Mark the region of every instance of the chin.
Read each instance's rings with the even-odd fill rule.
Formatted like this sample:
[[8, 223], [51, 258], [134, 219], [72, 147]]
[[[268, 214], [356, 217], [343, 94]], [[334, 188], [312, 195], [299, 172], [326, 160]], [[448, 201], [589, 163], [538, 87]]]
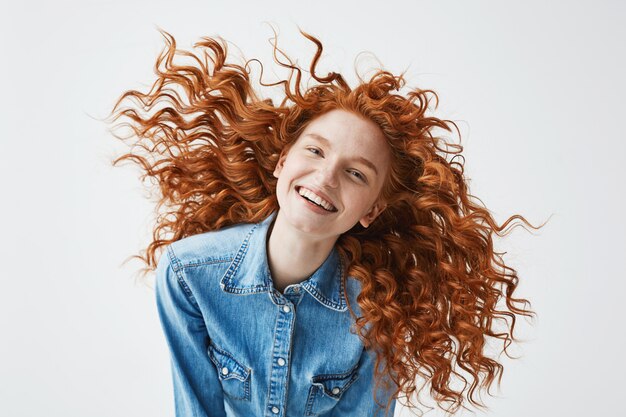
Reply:
[[296, 214], [293, 216], [289, 216], [288, 219], [289, 223], [295, 228], [303, 232], [310, 233], [317, 233], [322, 231], [328, 228], [321, 225], [319, 221], [317, 221], [312, 217], [308, 218], [306, 214]]
[[306, 213], [301, 209], [297, 208], [290, 213], [284, 213], [286, 221], [295, 229], [305, 234], [312, 235], [322, 238], [326, 238], [330, 235], [335, 234], [340, 234], [331, 231], [331, 226], [335, 223], [322, 222], [313, 214]]

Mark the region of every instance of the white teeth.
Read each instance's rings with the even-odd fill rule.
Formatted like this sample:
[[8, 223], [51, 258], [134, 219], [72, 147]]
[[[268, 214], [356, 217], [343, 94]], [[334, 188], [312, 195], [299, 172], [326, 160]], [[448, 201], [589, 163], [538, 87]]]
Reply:
[[299, 191], [299, 194], [313, 201], [319, 205], [323, 206], [326, 210], [330, 211], [334, 211], [334, 207], [328, 202], [307, 189], [303, 188], [305, 187], [300, 187], [298, 193]]

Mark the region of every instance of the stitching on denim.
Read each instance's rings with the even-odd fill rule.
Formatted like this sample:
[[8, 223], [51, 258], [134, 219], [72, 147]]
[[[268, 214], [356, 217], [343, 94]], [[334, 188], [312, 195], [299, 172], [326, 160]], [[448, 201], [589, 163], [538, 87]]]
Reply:
[[[309, 416], [319, 415], [319, 413], [315, 413], [312, 411], [317, 397], [317, 393], [321, 391], [322, 396], [325, 395], [338, 401], [343, 394], [359, 377], [358, 369], [360, 362], [358, 362], [355, 366], [345, 373], [335, 374], [319, 374], [312, 377], [310, 381], [311, 382], [304, 415]], [[326, 387], [323, 382], [336, 380], [337, 381], [344, 382], [341, 386], [340, 392], [337, 394], [330, 394], [326, 392]]]
[[199, 309], [198, 304], [192, 292], [188, 286], [184, 278], [183, 273], [183, 268], [179, 259], [175, 254], [171, 245], [167, 245], [167, 250], [170, 260], [170, 267], [173, 263], [174, 267], [171, 269], [175, 272], [178, 282], [186, 296], [189, 300], [195, 307]]
[[340, 285], [340, 299], [342, 303], [342, 307], [344, 310], [347, 309], [346, 300], [345, 301], [346, 295], [346, 290], [343, 284], [344, 284], [343, 275], [344, 277], [344, 266], [342, 257], [340, 253], [339, 254], [339, 259], [340, 279], [339, 277]]
[[308, 283], [303, 284], [303, 287], [321, 303], [325, 306], [334, 310], [343, 312], [347, 310], [347, 306], [345, 301], [346, 295], [346, 291], [343, 282], [342, 278], [344, 273], [344, 267], [342, 258], [339, 253], [339, 263], [338, 267], [335, 271], [336, 273], [338, 268], [340, 277], [339, 282], [339, 303], [335, 302], [329, 299], [320, 292], [313, 286]]
[[318, 291], [317, 288], [307, 283], [302, 286], [316, 298], [319, 302], [328, 307], [334, 310], [341, 311], [345, 311], [347, 308], [342, 305], [337, 303], [330, 300]]
[[234, 256], [235, 255], [224, 255], [223, 257], [213, 258], [208, 259], [204, 260], [195, 260], [184, 263], [182, 265], [183, 268], [190, 268], [208, 265], [220, 264], [222, 263], [231, 262]]
[[347, 379], [358, 370], [359, 365], [360, 361], [347, 371], [342, 373], [328, 374], [319, 374], [312, 377], [312, 381], [316, 382], [318, 381], [330, 379]]
[[228, 286], [228, 292], [231, 293], [244, 295], [242, 294], [252, 294], [262, 292], [267, 292], [268, 287], [264, 285], [255, 285], [255, 286], [244, 288], [238, 288], [230, 286]]
[[309, 389], [305, 412], [305, 416], [310, 416], [317, 415], [312, 412], [312, 410], [313, 406], [315, 397], [317, 396], [317, 392], [319, 388], [319, 387], [315, 385], [311, 385]]
[[[336, 377], [336, 375], [330, 374], [322, 374], [312, 377], [313, 384], [321, 384], [323, 393], [328, 396], [335, 399], [339, 399], [343, 394], [359, 377], [358, 368], [356, 368], [346, 374], [348, 376], [342, 376]], [[340, 387], [340, 391], [336, 394], [326, 392], [327, 388], [325, 382], [330, 382], [335, 381], [335, 387]]]
[[255, 224], [251, 229], [246, 236], [239, 249], [235, 257], [224, 275], [221, 280], [226, 279], [225, 284], [230, 285], [232, 275], [234, 275], [238, 269], [241, 261], [247, 252], [249, 245], [249, 241], [255, 229], [257, 228], [258, 224]]
[[[281, 314], [282, 309], [279, 309], [278, 316], [277, 314], [276, 319], [274, 323], [273, 335], [272, 348], [272, 353], [273, 353], [276, 346], [276, 339], [278, 331], [277, 330], [278, 324], [281, 319]], [[267, 393], [266, 398], [272, 398], [272, 390], [271, 375], [271, 371], [270, 374], [270, 383], [268, 383]], [[273, 302], [272, 298], [272, 294], [273, 293], [269, 292], [267, 293], [271, 301]], [[286, 365], [291, 366], [290, 362], [289, 361]], [[273, 355], [272, 357], [272, 362], [273, 360]], [[273, 368], [273, 363], [272, 366]]]
[[[217, 368], [221, 368], [223, 364], [216, 358], [214, 353], [217, 352], [222, 355], [227, 357], [246, 373], [246, 375], [239, 375], [235, 372], [231, 372], [239, 383], [243, 384], [244, 392], [244, 396], [242, 397], [231, 395], [228, 392], [224, 391], [225, 394], [232, 398], [237, 399], [250, 400], [250, 387], [252, 378], [253, 370], [242, 363], [227, 351], [218, 347], [215, 343], [211, 341], [208, 347], [208, 351], [211, 361], [215, 364]], [[220, 373], [220, 369], [218, 369], [218, 379], [223, 380]], [[245, 379], [238, 378], [238, 376], [239, 376]]]
[[169, 256], [170, 260], [170, 266], [174, 263], [174, 267], [172, 269], [176, 275], [176, 278], [184, 293], [188, 300], [198, 309], [200, 309], [196, 300], [183, 275], [183, 269], [182, 265], [180, 261], [174, 252], [174, 250], [170, 244], [167, 248], [167, 252]]
[[[217, 352], [222, 355], [234, 362], [237, 367], [245, 373], [245, 375], [241, 375], [236, 372], [231, 372], [239, 381], [243, 382], [249, 378], [251, 372], [250, 368], [242, 364], [241, 362], [234, 358], [234, 356], [228, 352], [218, 347], [214, 344], [210, 342], [209, 348], [209, 352], [210, 356], [213, 352]], [[222, 366], [224, 363], [216, 363], [220, 361], [216, 357], [214, 363], [218, 366]]]

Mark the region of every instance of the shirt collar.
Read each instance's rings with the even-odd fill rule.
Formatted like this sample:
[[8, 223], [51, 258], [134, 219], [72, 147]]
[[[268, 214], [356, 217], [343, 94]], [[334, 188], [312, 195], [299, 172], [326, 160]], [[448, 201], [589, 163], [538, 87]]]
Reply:
[[[268, 230], [276, 216], [277, 211], [274, 212], [264, 220], [253, 225], [241, 244], [239, 249], [225, 274], [222, 278], [220, 284], [223, 291], [240, 295], [252, 294], [272, 291], [274, 288], [269, 269], [266, 246]], [[340, 254], [334, 246], [324, 262], [311, 276], [301, 283], [301, 287], [327, 308], [344, 312], [347, 308], [345, 297], [345, 291], [342, 279], [344, 268]]]

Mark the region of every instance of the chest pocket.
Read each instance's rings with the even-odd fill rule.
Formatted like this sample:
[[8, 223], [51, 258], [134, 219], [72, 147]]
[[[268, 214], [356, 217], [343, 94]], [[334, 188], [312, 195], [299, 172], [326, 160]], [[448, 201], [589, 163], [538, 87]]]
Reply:
[[250, 401], [250, 397], [251, 369], [247, 367], [237, 360], [229, 353], [224, 350], [219, 348], [210, 342], [208, 349], [208, 354], [211, 360], [215, 364], [218, 375], [224, 394], [234, 399]]
[[305, 414], [307, 416], [315, 416], [332, 410], [339, 400], [344, 392], [354, 383], [359, 376], [357, 372], [358, 366], [356, 366], [348, 372], [341, 374], [321, 374], [313, 376], [311, 380], [312, 384], [309, 390]]

